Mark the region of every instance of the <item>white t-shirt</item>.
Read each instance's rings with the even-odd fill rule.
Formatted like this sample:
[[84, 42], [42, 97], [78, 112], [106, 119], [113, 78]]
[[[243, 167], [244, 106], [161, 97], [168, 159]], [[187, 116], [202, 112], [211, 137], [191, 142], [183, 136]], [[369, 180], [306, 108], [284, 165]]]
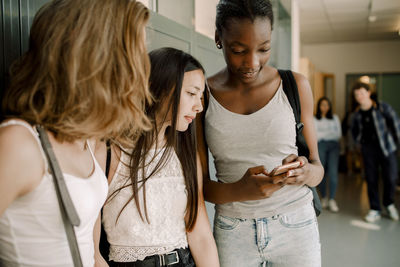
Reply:
[[315, 116], [314, 121], [316, 129], [318, 141], [337, 141], [340, 139], [341, 135], [342, 134], [340, 121], [337, 115], [334, 114], [332, 119], [322, 118], [318, 120]]

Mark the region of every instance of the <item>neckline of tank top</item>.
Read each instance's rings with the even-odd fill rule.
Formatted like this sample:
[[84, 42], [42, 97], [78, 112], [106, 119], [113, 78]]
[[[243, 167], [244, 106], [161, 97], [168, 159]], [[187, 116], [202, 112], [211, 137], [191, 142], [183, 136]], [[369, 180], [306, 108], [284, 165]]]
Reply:
[[[268, 103], [267, 103], [259, 109], [249, 114], [242, 114], [231, 111], [223, 106], [223, 105], [219, 103], [217, 99], [211, 94], [211, 91], [209, 91], [210, 98], [213, 98], [219, 107], [226, 111], [227, 112], [236, 116], [247, 118], [256, 114], [257, 114], [268, 107], [271, 102], [276, 98], [279, 91], [282, 90], [282, 78], [278, 87], [273, 96]], [[208, 108], [207, 109], [208, 111]]]
[[[79, 176], [64, 172], [62, 172], [64, 176], [64, 177], [68, 177], [83, 181], [88, 181], [92, 180], [96, 173], [100, 171], [101, 169], [96, 159], [89, 142], [88, 140], [85, 140], [86, 145], [87, 143], [87, 148], [91, 156], [92, 162], [92, 168], [90, 173], [87, 177], [83, 177]], [[51, 172], [47, 171], [50, 175], [51, 175]], [[103, 171], [99, 172], [103, 174], [104, 174]]]
[[[83, 181], [88, 181], [92, 180], [95, 176], [95, 174], [99, 171], [97, 171], [99, 167], [98, 168], [97, 163], [95, 159], [91, 159], [93, 160], [93, 167], [89, 176], [85, 177], [82, 177], [75, 175], [63, 172], [64, 177], [74, 178], [75, 179]], [[51, 172], [47, 171], [47, 174], [48, 172], [51, 176]], [[102, 174], [104, 173], [102, 172], [101, 172]]]
[[[71, 174], [63, 172], [62, 172], [64, 176], [71, 177], [76, 179], [85, 181], [86, 180], [90, 180], [93, 178], [99, 167], [89, 143], [87, 139], [85, 141], [88, 147], [89, 152], [91, 156], [93, 164], [93, 166], [90, 173], [87, 177], [81, 177]], [[41, 142], [34, 127], [27, 122], [21, 119], [17, 118], [13, 118], [1, 123], [2, 125], [4, 124], [19, 125], [23, 126], [21, 124], [25, 125], [25, 127], [29, 127], [29, 131], [33, 134], [35, 138], [38, 142], [41, 147]], [[46, 170], [44, 175], [52, 175], [50, 170]], [[44, 154], [43, 155], [45, 158], [45, 154], [42, 147], [39, 148], [41, 149]], [[47, 158], [43, 159], [47, 161]], [[47, 167], [50, 168], [50, 166]]]

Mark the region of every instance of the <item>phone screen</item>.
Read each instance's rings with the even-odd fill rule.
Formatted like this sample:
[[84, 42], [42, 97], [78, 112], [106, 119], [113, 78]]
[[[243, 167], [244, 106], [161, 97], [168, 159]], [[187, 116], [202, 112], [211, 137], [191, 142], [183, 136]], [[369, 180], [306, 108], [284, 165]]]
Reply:
[[298, 161], [294, 161], [296, 162], [293, 162], [279, 166], [275, 168], [271, 171], [270, 176], [275, 176], [286, 172], [292, 169], [296, 168], [300, 166], [300, 162]]

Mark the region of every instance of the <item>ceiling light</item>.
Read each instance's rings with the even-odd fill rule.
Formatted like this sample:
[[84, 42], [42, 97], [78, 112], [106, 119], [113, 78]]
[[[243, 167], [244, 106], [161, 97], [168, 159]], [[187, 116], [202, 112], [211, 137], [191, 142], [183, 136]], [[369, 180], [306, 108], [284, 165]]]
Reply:
[[377, 16], [373, 15], [371, 15], [368, 17], [368, 21], [371, 22], [375, 22], [377, 20]]

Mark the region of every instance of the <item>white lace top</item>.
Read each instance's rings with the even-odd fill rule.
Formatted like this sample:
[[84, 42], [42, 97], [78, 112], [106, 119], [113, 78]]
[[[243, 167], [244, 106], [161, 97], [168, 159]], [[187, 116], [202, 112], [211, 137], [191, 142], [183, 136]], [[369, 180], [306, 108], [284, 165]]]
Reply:
[[[118, 215], [128, 199], [132, 196], [132, 188], [130, 185], [122, 190], [113, 198], [107, 202], [103, 209], [103, 222], [104, 226], [110, 246], [110, 250], [109, 259], [118, 262], [130, 262], [143, 259], [148, 256], [167, 253], [177, 248], [183, 248], [188, 246], [184, 219], [187, 201], [187, 195], [182, 168], [177, 156], [174, 151], [169, 158], [167, 164], [157, 173], [148, 180], [145, 185], [147, 210], [149, 221], [143, 221], [140, 216], [134, 200], [131, 200], [116, 222]], [[129, 163], [129, 156], [122, 152], [120, 163], [109, 187], [109, 196], [117, 189], [124, 185], [130, 184], [129, 174], [129, 170], [126, 163]], [[161, 158], [162, 150], [158, 154], [155, 161], [146, 169], [147, 174], [154, 169], [157, 161]], [[142, 215], [145, 216], [143, 202], [143, 187], [139, 192], [139, 199]]]

